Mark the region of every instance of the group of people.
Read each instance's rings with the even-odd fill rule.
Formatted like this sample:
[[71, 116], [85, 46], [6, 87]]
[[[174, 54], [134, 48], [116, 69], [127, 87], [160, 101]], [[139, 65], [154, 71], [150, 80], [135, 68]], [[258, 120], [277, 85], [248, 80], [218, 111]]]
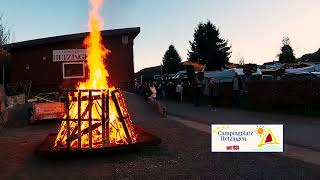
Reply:
[[[219, 80], [215, 78], [211, 78], [209, 81], [208, 85], [210, 100], [211, 98], [211, 107], [213, 111], [216, 111], [216, 108], [220, 106], [221, 104], [223, 94], [221, 84]], [[240, 76], [236, 75], [235, 75], [232, 81], [233, 101], [234, 105], [238, 107], [240, 106], [240, 99], [241, 95], [243, 92], [244, 87], [243, 83], [244, 81]]]
[[[221, 104], [224, 93], [223, 92], [222, 83], [218, 79], [214, 78], [209, 79], [205, 84], [205, 79], [201, 73], [198, 73], [190, 83], [190, 81], [184, 82], [180, 80], [175, 83], [171, 81], [164, 82], [157, 82], [153, 81], [144, 83], [143, 86], [136, 86], [139, 88], [140, 94], [144, 99], [159, 105], [158, 109], [162, 109], [159, 104], [159, 100], [162, 100], [166, 98], [174, 99], [179, 102], [182, 102], [187, 95], [192, 95], [193, 101], [194, 106], [200, 106], [200, 100], [204, 93], [204, 90], [207, 85], [208, 93], [210, 100], [211, 111], [216, 111]], [[241, 76], [235, 75], [232, 81], [233, 98], [233, 102], [235, 106], [240, 106], [240, 98], [242, 93], [244, 81]], [[188, 90], [189, 94], [185, 93], [189, 88], [191, 90], [192, 87], [193, 91], [189, 91]]]
[[152, 81], [150, 82], [146, 82], [140, 87], [139, 88], [140, 95], [143, 96], [145, 100], [162, 100], [166, 98], [173, 98], [179, 101], [180, 103], [183, 99], [183, 95], [184, 83], [181, 81], [177, 83], [171, 82], [173, 81], [163, 82], [158, 82]]
[[[210, 102], [211, 110], [216, 111], [217, 109], [221, 104], [223, 96], [224, 95], [222, 86], [223, 86], [219, 79], [215, 78], [210, 78], [212, 79], [208, 79], [207, 87], [208, 89], [208, 94], [210, 98]], [[244, 79], [236, 74], [233, 78], [232, 81], [232, 89], [233, 93], [232, 95], [234, 105], [238, 107], [240, 106], [240, 98], [244, 91]], [[204, 79], [201, 74], [197, 74], [194, 78], [193, 85], [193, 102], [196, 107], [199, 106], [200, 97], [204, 94], [204, 89], [205, 89], [204, 85], [203, 80]]]

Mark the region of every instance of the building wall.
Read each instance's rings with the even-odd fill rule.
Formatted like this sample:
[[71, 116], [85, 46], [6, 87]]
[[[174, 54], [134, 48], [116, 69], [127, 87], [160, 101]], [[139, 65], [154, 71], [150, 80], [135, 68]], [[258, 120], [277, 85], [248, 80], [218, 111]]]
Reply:
[[[83, 40], [73, 40], [71, 41], [67, 41], [56, 43], [46, 44], [39, 46], [26, 47], [12, 50], [11, 55], [12, 64], [11, 68], [11, 83], [24, 82], [32, 81], [32, 87], [34, 92], [47, 92], [58, 91], [63, 86], [66, 88], [71, 88], [78, 81], [84, 79], [73, 79], [63, 80], [62, 62], [52, 62], [52, 50], [73, 49], [83, 49], [82, 44]], [[122, 36], [113, 36], [111, 37], [104, 37], [104, 43], [107, 48], [111, 50], [111, 53], [105, 62], [109, 71], [112, 83], [117, 87], [126, 88], [133, 85], [134, 77], [133, 52], [133, 37], [129, 37], [128, 44], [122, 44]], [[28, 63], [30, 69], [25, 69]]]

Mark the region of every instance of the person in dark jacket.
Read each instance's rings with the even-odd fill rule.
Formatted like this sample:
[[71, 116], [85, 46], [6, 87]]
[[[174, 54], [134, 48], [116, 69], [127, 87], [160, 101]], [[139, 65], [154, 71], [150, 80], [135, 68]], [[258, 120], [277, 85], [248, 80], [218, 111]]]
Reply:
[[211, 100], [211, 109], [212, 111], [216, 111], [216, 109], [219, 105], [220, 86], [220, 84], [219, 84], [217, 79], [214, 78], [210, 79], [210, 80], [208, 84], [210, 100]]
[[240, 101], [241, 91], [243, 87], [243, 82], [241, 77], [236, 74], [233, 79], [233, 97], [234, 103], [238, 108], [240, 105]]
[[152, 93], [149, 86], [148, 82], [146, 82], [143, 87], [143, 93], [142, 93], [145, 100], [146, 100], [150, 97]]
[[193, 91], [194, 101], [194, 106], [196, 107], [200, 106], [200, 98], [201, 94], [202, 86], [199, 75], [198, 73], [194, 78], [193, 85], [194, 93]]

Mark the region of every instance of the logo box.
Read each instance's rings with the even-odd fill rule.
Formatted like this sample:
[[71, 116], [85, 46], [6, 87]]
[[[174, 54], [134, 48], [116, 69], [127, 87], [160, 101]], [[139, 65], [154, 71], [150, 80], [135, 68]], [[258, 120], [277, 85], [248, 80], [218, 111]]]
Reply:
[[211, 124], [211, 151], [214, 152], [283, 152], [283, 125], [281, 124], [273, 125], [275, 124], [248, 124], [244, 125], [228, 124]]

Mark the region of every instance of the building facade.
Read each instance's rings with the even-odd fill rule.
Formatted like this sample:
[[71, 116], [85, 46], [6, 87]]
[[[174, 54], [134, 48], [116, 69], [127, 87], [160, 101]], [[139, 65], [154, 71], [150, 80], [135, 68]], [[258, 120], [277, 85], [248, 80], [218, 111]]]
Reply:
[[[88, 76], [88, 70], [86, 67], [86, 50], [83, 44], [83, 42], [88, 33], [81, 33], [77, 34], [73, 34], [39, 39], [10, 44], [3, 46], [11, 55], [11, 83], [28, 82], [32, 81], [32, 88], [33, 92], [49, 92], [58, 91], [62, 88], [74, 88], [77, 82], [85, 80]], [[105, 30], [101, 32], [103, 39], [103, 44], [112, 52], [105, 60], [105, 65], [109, 72], [111, 82], [116, 86], [122, 88], [128, 88], [134, 85], [134, 61], [133, 46], [135, 37], [140, 33], [140, 27], [134, 28], [119, 29], [109, 30]]]

